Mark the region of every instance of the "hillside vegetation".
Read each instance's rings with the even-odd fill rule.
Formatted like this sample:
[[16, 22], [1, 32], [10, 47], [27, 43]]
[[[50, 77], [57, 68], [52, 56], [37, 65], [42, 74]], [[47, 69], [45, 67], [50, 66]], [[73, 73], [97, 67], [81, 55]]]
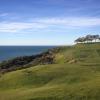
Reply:
[[77, 44], [72, 46], [64, 47], [60, 47], [58, 53], [57, 51], [54, 55], [53, 63], [51, 64], [45, 63], [47, 64], [39, 64], [35, 66], [32, 67], [14, 71], [3, 74], [1, 72], [0, 81], [0, 100], [100, 100], [100, 43], [91, 43], [87, 44]]

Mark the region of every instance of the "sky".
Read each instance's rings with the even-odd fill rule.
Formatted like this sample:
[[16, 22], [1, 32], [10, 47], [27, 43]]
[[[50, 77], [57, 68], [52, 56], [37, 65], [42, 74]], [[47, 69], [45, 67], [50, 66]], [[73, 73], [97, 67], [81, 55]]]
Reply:
[[70, 45], [74, 43], [74, 41], [76, 38], [84, 36], [88, 34], [99, 34], [100, 36], [100, 0], [0, 0], [0, 45]]

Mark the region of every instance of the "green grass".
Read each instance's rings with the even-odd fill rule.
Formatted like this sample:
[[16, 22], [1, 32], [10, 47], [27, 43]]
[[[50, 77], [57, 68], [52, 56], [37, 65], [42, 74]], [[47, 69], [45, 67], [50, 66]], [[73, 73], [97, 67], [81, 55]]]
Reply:
[[[55, 64], [47, 65], [40, 65], [33, 67], [25, 69], [15, 71], [7, 73], [3, 75], [1, 75], [0, 80], [0, 100], [100, 100], [100, 44], [77, 44], [77, 45], [70, 47], [61, 47], [61, 49], [57, 55], [56, 53], [55, 61], [56, 63]], [[77, 60], [77, 62], [69, 63], [72, 59]]]
[[66, 47], [62, 48], [58, 54], [56, 54], [56, 60], [55, 58], [56, 63], [67, 63], [71, 61], [72, 60], [76, 60], [78, 64], [79, 63], [83, 63], [81, 62], [86, 63], [92, 63], [90, 62], [94, 63], [92, 62], [96, 63], [100, 62], [100, 43], [95, 43], [91, 44], [78, 44], [71, 47]]

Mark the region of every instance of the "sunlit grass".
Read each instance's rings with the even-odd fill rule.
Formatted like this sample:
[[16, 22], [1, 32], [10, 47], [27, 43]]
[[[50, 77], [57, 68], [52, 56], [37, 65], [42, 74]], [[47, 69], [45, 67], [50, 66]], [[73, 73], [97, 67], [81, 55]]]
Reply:
[[[78, 44], [78, 45], [68, 48], [66, 47], [62, 48], [58, 54], [56, 56], [55, 61], [56, 63], [55, 64], [47, 65], [40, 65], [33, 67], [21, 70], [19, 70], [11, 72], [5, 74], [0, 77], [0, 100], [100, 100], [100, 55], [100, 45], [98, 44], [87, 44], [81, 45], [83, 44]], [[70, 60], [74, 60], [73, 59], [77, 60], [77, 62], [71, 63], [69, 63]]]

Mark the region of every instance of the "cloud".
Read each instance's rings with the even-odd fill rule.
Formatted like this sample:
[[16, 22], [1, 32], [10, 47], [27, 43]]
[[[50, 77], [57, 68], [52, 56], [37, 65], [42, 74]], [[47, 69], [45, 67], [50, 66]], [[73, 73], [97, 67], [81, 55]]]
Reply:
[[68, 27], [66, 26], [72, 27], [70, 26], [77, 27], [85, 27], [96, 26], [100, 25], [100, 18], [53, 18], [49, 19], [50, 18], [46, 19], [41, 19], [36, 22], [48, 25], [62, 25]]
[[27, 23], [23, 22], [25, 23], [21, 22], [2, 22], [4, 23], [0, 23], [0, 32], [18, 32], [24, 30], [37, 29], [45, 28], [45, 26], [40, 24], [34, 23]]
[[49, 18], [35, 19], [29, 22], [1, 22], [0, 25], [0, 32], [18, 32], [26, 30], [32, 30], [45, 29], [43, 30], [47, 29], [50, 30], [54, 29], [58, 27], [62, 27], [66, 29], [67, 28], [78, 28], [89, 27], [100, 26], [100, 18], [82, 18], [78, 17], [80, 18], [76, 17], [77, 18], [70, 17], [72, 18]]

